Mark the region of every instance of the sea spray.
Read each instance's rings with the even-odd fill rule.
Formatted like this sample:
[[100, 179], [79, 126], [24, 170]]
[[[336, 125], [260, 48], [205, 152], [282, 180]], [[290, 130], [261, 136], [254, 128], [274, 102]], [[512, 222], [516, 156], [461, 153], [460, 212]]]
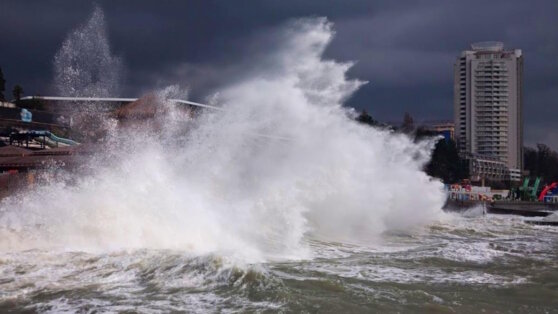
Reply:
[[104, 14], [100, 8], [96, 6], [88, 21], [71, 32], [64, 41], [54, 58], [55, 87], [59, 95], [63, 96], [84, 97], [115, 97], [120, 91], [122, 61], [111, 53], [106, 30]]
[[[428, 177], [421, 169], [429, 158], [431, 143], [423, 142], [416, 144], [406, 136], [357, 124], [341, 104], [363, 83], [344, 76], [352, 64], [323, 59], [322, 55], [333, 36], [332, 25], [324, 18], [299, 20], [284, 26], [281, 47], [261, 61], [262, 67], [250, 77], [221, 88], [217, 102], [224, 111], [204, 111], [194, 119], [168, 100], [174, 88], [158, 93], [154, 105], [161, 108], [151, 121], [138, 121], [136, 125], [109, 128], [104, 143], [90, 163], [91, 173], [73, 178], [71, 185], [64, 180], [54, 180], [23, 194], [5, 199], [0, 206], [0, 249], [58, 248], [81, 251], [100, 251], [143, 248], [180, 250], [195, 256], [209, 254], [234, 257], [249, 262], [277, 259], [299, 259], [313, 256], [304, 239], [369, 243], [386, 230], [408, 230], [427, 223], [439, 215], [444, 199], [441, 183]], [[74, 59], [93, 64], [88, 48]], [[109, 91], [94, 83], [94, 90]], [[94, 37], [104, 32], [92, 31]], [[74, 84], [72, 78], [64, 84]], [[83, 90], [91, 90], [86, 83]]]
[[[58, 96], [73, 97], [119, 97], [121, 80], [123, 69], [122, 62], [120, 58], [112, 54], [107, 36], [106, 25], [103, 11], [97, 6], [87, 22], [71, 32], [64, 41], [54, 58], [54, 78], [55, 88]], [[64, 105], [59, 109], [63, 114], [60, 121], [71, 124], [73, 136], [80, 141], [102, 138], [111, 129], [115, 127], [115, 121], [105, 114], [113, 108], [108, 103], [83, 101]]]

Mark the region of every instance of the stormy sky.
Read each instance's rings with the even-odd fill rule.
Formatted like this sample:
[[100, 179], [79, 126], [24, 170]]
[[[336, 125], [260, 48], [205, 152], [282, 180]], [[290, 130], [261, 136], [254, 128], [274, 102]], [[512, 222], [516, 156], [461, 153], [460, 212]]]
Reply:
[[265, 37], [295, 18], [325, 16], [333, 23], [336, 35], [323, 57], [342, 61], [357, 61], [348, 76], [369, 82], [347, 101], [348, 106], [366, 110], [381, 121], [401, 121], [404, 112], [409, 112], [417, 121], [450, 120], [453, 116], [453, 64], [457, 56], [473, 42], [492, 40], [503, 41], [507, 48], [522, 48], [525, 57], [524, 78], [524, 101], [525, 145], [545, 143], [558, 150], [558, 0], [541, 1], [506, 0], [502, 1], [328, 1], [318, 0], [296, 1], [99, 1], [40, 1], [0, 0], [0, 63], [7, 81], [7, 96], [15, 84], [22, 84], [26, 95], [53, 94], [53, 57], [69, 32], [87, 20], [96, 4], [104, 10], [112, 51], [122, 58], [125, 68], [125, 77], [121, 96], [136, 97], [152, 89], [176, 83], [189, 87], [191, 99], [203, 101], [205, 96], [239, 77], [252, 66], [251, 61], [255, 56], [269, 53], [274, 47]]

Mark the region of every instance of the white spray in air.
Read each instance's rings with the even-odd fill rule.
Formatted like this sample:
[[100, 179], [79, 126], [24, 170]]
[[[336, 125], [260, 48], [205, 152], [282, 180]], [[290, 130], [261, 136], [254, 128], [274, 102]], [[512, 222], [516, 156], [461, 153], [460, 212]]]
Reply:
[[[408, 137], [358, 124], [351, 119], [342, 102], [358, 89], [362, 82], [345, 78], [352, 64], [326, 60], [322, 56], [333, 35], [332, 24], [323, 18], [297, 20], [280, 30], [282, 41], [278, 49], [261, 61], [261, 68], [250, 77], [221, 88], [217, 102], [225, 111], [206, 111], [193, 120], [166, 100], [175, 96], [176, 90], [172, 87], [156, 94], [159, 108], [154, 123], [111, 129], [107, 146], [92, 161], [93, 173], [75, 178], [74, 182], [54, 181], [17, 196], [6, 199], [0, 204], [0, 249], [59, 248], [74, 250], [108, 250], [134, 248], [175, 249], [197, 254], [213, 253], [238, 257], [248, 261], [310, 257], [312, 253], [304, 239], [321, 239], [331, 241], [369, 242], [386, 230], [409, 230], [438, 218], [444, 199], [441, 183], [428, 177], [421, 169], [430, 156], [431, 143], [413, 143]], [[57, 67], [67, 67], [61, 56], [81, 52], [73, 59], [94, 64], [90, 48], [79, 46], [80, 39], [70, 36], [56, 56]], [[56, 70], [65, 74], [62, 79], [77, 96], [81, 89], [89, 90], [89, 84], [80, 79], [75, 84], [71, 74], [78, 65]], [[107, 56], [101, 67], [111, 64], [112, 56]], [[94, 37], [104, 33], [92, 31]], [[119, 75], [110, 73], [108, 80]]]

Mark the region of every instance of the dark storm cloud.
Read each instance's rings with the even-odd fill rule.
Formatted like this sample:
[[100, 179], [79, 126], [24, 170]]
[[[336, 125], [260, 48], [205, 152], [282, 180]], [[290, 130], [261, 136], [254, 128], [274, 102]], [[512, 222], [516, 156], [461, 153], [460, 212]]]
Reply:
[[[212, 91], [252, 70], [254, 58], [272, 51], [275, 42], [265, 35], [293, 18], [309, 16], [326, 16], [335, 23], [336, 36], [326, 53], [326, 57], [344, 61], [358, 61], [349, 75], [369, 82], [349, 100], [349, 105], [366, 109], [378, 118], [387, 121], [398, 121], [406, 110], [418, 120], [452, 119], [452, 75], [454, 59], [472, 42], [487, 40], [503, 40], [508, 48], [521, 48], [525, 56], [524, 98], [526, 143], [530, 145], [544, 141], [558, 150], [558, 1], [314, 1], [96, 1], [104, 9], [113, 51], [124, 58], [127, 69], [127, 78], [124, 84], [123, 96], [135, 96], [153, 88], [175, 83], [190, 86], [193, 97], [201, 99]], [[0, 62], [10, 87], [17, 83], [22, 84], [28, 93], [50, 94], [52, 72], [52, 58], [68, 32], [88, 18], [93, 8], [92, 2], [76, 1], [0, 1]]]

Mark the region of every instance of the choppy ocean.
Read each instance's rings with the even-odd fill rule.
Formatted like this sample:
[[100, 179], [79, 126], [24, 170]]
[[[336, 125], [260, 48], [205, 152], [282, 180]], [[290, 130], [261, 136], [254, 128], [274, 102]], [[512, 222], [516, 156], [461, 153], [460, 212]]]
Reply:
[[151, 250], [118, 251], [95, 253], [34, 250], [0, 253], [0, 312], [66, 312], [97, 313], [112, 312], [147, 313], [188, 312], [269, 312], [346, 313], [350, 312], [507, 313], [550, 313], [558, 311], [558, 228], [527, 225], [521, 217], [487, 215], [471, 218], [456, 216], [449, 220], [431, 225], [420, 232], [411, 234], [385, 233], [377, 244], [354, 245], [306, 240], [314, 255], [311, 259], [281, 261], [247, 264], [216, 255], [194, 256], [185, 251]]

